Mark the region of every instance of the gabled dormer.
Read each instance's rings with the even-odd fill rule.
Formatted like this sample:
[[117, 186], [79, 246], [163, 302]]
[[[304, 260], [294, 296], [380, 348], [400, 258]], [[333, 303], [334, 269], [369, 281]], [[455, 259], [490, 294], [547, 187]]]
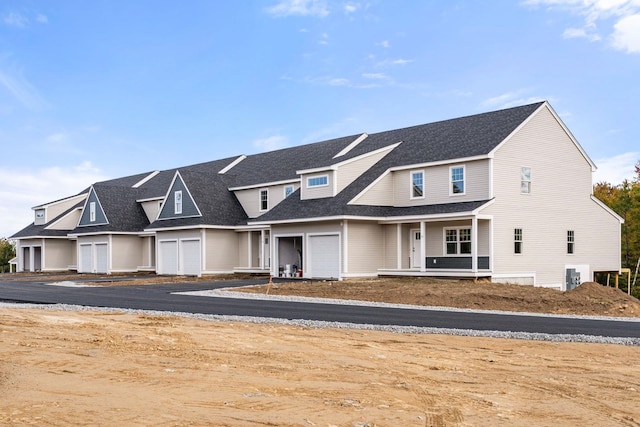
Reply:
[[92, 186], [83, 208], [78, 227], [105, 225], [109, 224], [109, 222], [104, 211], [94, 187]]
[[158, 215], [158, 220], [164, 220], [180, 218], [198, 217], [202, 216], [201, 212], [194, 200], [179, 171], [177, 171], [162, 204], [162, 206]]
[[78, 195], [59, 200], [42, 205], [39, 205], [32, 208], [34, 211], [34, 225], [43, 225], [56, 218], [61, 214], [80, 202], [87, 197], [87, 193], [83, 193]]
[[[398, 146], [400, 142], [360, 155], [326, 167], [296, 171], [301, 177], [301, 200], [333, 197], [339, 193], [345, 188]], [[364, 140], [366, 134], [360, 138]]]

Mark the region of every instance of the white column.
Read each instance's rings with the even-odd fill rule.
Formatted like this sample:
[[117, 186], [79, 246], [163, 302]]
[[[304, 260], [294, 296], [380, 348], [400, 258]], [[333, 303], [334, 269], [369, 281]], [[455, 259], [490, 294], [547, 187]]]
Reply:
[[397, 262], [396, 262], [398, 270], [402, 269], [402, 224], [397, 224]]
[[478, 221], [477, 216], [473, 216], [472, 220], [471, 233], [471, 245], [472, 267], [472, 272], [477, 272], [478, 270], [477, 254], [478, 244]]
[[260, 269], [264, 269], [265, 267], [265, 230], [261, 230], [260, 233]]
[[420, 223], [420, 271], [425, 273], [426, 269], [426, 224], [423, 220]]
[[344, 219], [343, 224], [343, 233], [342, 237], [343, 251], [343, 273], [348, 273], [348, 221]]
[[251, 238], [252, 236], [252, 232], [250, 231], [247, 232], [248, 248], [248, 255], [247, 253], [248, 259], [248, 267], [251, 268], [253, 267], [252, 262], [252, 242]]

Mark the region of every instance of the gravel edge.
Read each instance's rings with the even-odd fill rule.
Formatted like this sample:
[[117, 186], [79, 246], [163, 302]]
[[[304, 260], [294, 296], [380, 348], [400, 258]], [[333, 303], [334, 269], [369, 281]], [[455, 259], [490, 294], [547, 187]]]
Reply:
[[614, 337], [608, 337], [585, 335], [552, 334], [499, 331], [485, 331], [465, 329], [436, 328], [426, 327], [414, 327], [387, 325], [359, 324], [337, 322], [315, 321], [300, 319], [285, 319], [258, 317], [196, 314], [180, 312], [141, 310], [118, 308], [104, 308], [62, 304], [41, 305], [37, 304], [28, 304], [0, 303], [0, 308], [37, 309], [60, 311], [72, 311], [121, 313], [138, 315], [142, 314], [147, 315], [172, 317], [170, 316], [217, 322], [243, 322], [259, 324], [276, 324], [317, 329], [329, 328], [380, 331], [396, 333], [423, 334], [430, 334], [511, 339], [517, 339], [537, 341], [599, 343], [633, 346], [640, 346], [640, 338]]

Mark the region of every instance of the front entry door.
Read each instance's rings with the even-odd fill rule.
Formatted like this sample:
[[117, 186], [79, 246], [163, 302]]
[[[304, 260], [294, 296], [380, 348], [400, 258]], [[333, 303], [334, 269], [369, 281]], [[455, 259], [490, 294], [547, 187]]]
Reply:
[[411, 268], [421, 268], [421, 234], [420, 229], [413, 229], [409, 231], [411, 232], [410, 241], [410, 246]]

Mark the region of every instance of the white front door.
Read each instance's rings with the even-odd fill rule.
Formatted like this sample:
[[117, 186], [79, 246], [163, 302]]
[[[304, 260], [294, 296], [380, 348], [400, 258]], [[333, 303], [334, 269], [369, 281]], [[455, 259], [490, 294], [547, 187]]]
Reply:
[[409, 231], [411, 232], [410, 241], [410, 246], [411, 268], [421, 268], [421, 234], [420, 229], [413, 229]]

